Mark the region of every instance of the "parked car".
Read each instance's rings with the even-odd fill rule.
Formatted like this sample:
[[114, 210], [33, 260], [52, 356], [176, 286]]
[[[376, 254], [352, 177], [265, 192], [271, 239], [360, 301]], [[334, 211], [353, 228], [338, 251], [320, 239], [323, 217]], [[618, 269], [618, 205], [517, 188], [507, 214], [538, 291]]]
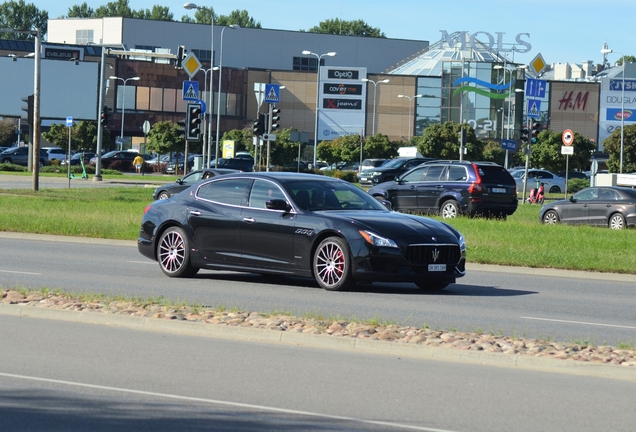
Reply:
[[163, 273], [170, 277], [191, 277], [201, 269], [218, 269], [275, 275], [290, 275], [315, 279], [319, 286], [327, 290], [341, 290], [353, 286], [356, 281], [412, 282], [424, 289], [442, 289], [464, 275], [466, 246], [463, 235], [445, 222], [391, 211], [364, 191], [346, 181], [313, 174], [282, 172], [260, 172], [223, 175], [197, 183], [171, 199], [152, 202], [144, 211], [138, 241], [138, 248], [141, 254], [158, 262]]
[[[0, 153], [0, 163], [7, 163], [25, 166], [28, 166], [29, 152], [29, 148], [26, 146], [20, 146], [18, 147], [10, 147], [6, 150]], [[50, 165], [48, 154], [44, 149], [40, 149], [39, 167]]]
[[[567, 173], [567, 178], [570, 179], [576, 179], [574, 178], [589, 180], [589, 178], [587, 174], [583, 172], [575, 171], [571, 171]], [[562, 171], [556, 174], [560, 177], [566, 178], [566, 171]]]
[[[526, 185], [526, 192], [528, 192], [532, 189], [537, 187], [537, 183], [544, 183], [544, 191], [551, 193], [560, 193], [565, 191], [565, 187], [566, 179], [546, 170], [538, 169], [528, 169], [528, 179]], [[512, 177], [514, 178], [517, 185], [518, 194], [523, 192], [525, 169], [518, 169], [511, 172]]]
[[[234, 169], [246, 172], [250, 172], [253, 171], [254, 163], [254, 159], [250, 159], [241, 157], [243, 158], [218, 158], [218, 168], [223, 168]], [[217, 160], [213, 160], [209, 163], [211, 168], [217, 168], [216, 161]]]
[[388, 181], [393, 181], [396, 177], [413, 168], [425, 162], [435, 160], [432, 158], [424, 158], [418, 157], [414, 158], [410, 157], [400, 157], [386, 161], [382, 166], [366, 170], [361, 171], [360, 176], [360, 185], [376, 185]]
[[49, 161], [55, 161], [53, 160], [64, 161], [68, 156], [68, 150], [65, 150], [59, 147], [43, 147], [42, 149], [46, 151], [48, 155]]
[[356, 175], [359, 183], [361, 176], [361, 172], [366, 172], [382, 165], [388, 160], [384, 158], [373, 158], [371, 159], [364, 159], [360, 165], [360, 169]]
[[401, 211], [439, 214], [444, 218], [454, 218], [461, 214], [467, 214], [473, 216], [478, 214], [505, 218], [516, 211], [518, 204], [515, 181], [507, 170], [501, 166], [490, 162], [444, 161], [431, 161], [412, 169], [393, 181], [382, 183], [369, 189], [368, 193], [378, 199], [390, 201], [393, 209]]
[[[120, 170], [125, 171], [131, 171], [133, 168], [132, 163], [134, 159], [140, 153], [131, 151], [116, 151], [118, 150], [106, 153], [101, 156], [101, 160], [102, 168], [109, 168], [114, 165]], [[93, 157], [90, 161], [90, 165], [95, 165], [97, 161], [97, 157]]]
[[[188, 157], [187, 167], [188, 171], [192, 169], [194, 165], [194, 161], [196, 157], [202, 157], [202, 154], [189, 154]], [[166, 165], [166, 173], [171, 174], [175, 174], [175, 167], [177, 166], [177, 162], [173, 160], [173, 163]], [[184, 166], [183, 161], [183, 157], [179, 158], [178, 167], [179, 172], [183, 173], [183, 168]]]
[[539, 219], [545, 224], [552, 225], [557, 223], [572, 224], [584, 224], [602, 226], [607, 226], [613, 229], [621, 229], [636, 226], [636, 190], [628, 187], [607, 186], [591, 187], [583, 189], [566, 200], [555, 201], [544, 205], [540, 210]]
[[153, 194], [154, 200], [162, 200], [167, 199], [181, 192], [199, 181], [221, 175], [236, 173], [240, 171], [232, 169], [220, 169], [206, 169], [193, 171], [182, 178], [178, 179], [174, 182], [163, 185], [156, 188]]
[[[96, 156], [97, 155], [93, 152], [78, 152], [74, 154], [73, 154], [70, 159], [70, 166], [79, 165], [82, 159], [85, 165], [89, 163], [92, 158]], [[66, 166], [68, 161], [64, 160], [59, 164]]]

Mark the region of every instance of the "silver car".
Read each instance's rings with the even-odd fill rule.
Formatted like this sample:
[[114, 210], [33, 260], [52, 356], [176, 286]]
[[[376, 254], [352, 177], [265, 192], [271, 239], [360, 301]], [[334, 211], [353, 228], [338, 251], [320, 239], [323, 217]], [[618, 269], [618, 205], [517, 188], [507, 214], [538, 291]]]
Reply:
[[[526, 192], [528, 192], [532, 189], [538, 187], [538, 183], [543, 183], [545, 192], [554, 193], [560, 193], [565, 191], [566, 187], [566, 179], [546, 170], [538, 169], [528, 169], [528, 178], [526, 184]], [[517, 185], [517, 193], [523, 193], [525, 169], [511, 170], [511, 174]]]

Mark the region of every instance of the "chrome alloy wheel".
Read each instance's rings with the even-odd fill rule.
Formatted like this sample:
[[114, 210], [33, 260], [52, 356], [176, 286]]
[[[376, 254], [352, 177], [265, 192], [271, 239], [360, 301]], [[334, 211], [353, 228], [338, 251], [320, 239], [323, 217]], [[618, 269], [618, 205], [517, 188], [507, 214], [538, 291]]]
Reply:
[[185, 246], [184, 239], [178, 231], [169, 231], [162, 236], [159, 248], [159, 261], [162, 268], [166, 273], [174, 274], [183, 268], [186, 258]]

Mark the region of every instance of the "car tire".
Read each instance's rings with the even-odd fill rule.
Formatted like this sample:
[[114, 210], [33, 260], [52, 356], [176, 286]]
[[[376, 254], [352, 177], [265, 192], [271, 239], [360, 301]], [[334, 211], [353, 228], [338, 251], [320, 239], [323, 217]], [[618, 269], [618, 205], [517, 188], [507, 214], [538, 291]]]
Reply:
[[554, 225], [558, 223], [559, 221], [559, 217], [556, 211], [552, 210], [548, 210], [543, 216], [542, 218], [542, 222], [547, 225]]
[[610, 216], [608, 225], [611, 229], [618, 230], [625, 228], [626, 224], [626, 223], [625, 219], [623, 215], [619, 213], [615, 213]]
[[161, 235], [157, 244], [157, 259], [164, 274], [170, 277], [181, 278], [191, 277], [197, 274], [200, 268], [194, 267], [190, 264], [190, 253], [191, 249], [189, 240], [186, 235], [183, 229], [176, 227], [170, 227]]
[[459, 214], [460, 211], [458, 202], [454, 200], [448, 200], [443, 202], [440, 208], [440, 216], [445, 219], [456, 218]]
[[561, 190], [559, 186], [554, 185], [550, 188], [549, 192], [552, 193], [561, 193]]
[[2, 163], [6, 163], [10, 164], [12, 163], [11, 159], [7, 158], [4, 158], [2, 161]]
[[351, 256], [350, 249], [346, 241], [338, 237], [329, 237], [322, 241], [317, 248], [313, 260], [313, 271], [315, 279], [322, 288], [329, 291], [335, 291], [347, 289], [354, 285], [353, 277], [351, 275]]
[[428, 281], [417, 281], [419, 282], [415, 282], [415, 283], [420, 289], [428, 291], [441, 291], [453, 282]]
[[157, 200], [165, 200], [171, 197], [170, 196], [166, 191], [161, 191], [158, 195]]

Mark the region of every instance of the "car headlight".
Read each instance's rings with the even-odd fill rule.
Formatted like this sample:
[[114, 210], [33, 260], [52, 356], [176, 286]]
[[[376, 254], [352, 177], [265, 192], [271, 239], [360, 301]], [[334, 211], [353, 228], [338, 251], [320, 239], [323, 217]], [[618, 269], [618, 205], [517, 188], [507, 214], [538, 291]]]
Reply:
[[364, 230], [360, 230], [359, 232], [364, 239], [370, 244], [374, 246], [381, 247], [391, 247], [398, 248], [397, 244], [393, 240], [383, 237], [379, 236], [372, 232]]
[[381, 172], [373, 172], [372, 171], [371, 176], [378, 176], [382, 174]]

